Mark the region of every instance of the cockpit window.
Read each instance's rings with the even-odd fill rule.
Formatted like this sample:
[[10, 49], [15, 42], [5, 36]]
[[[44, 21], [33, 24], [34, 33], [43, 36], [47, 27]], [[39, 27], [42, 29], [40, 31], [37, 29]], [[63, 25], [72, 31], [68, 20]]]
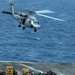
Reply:
[[35, 24], [39, 24], [39, 22], [38, 21], [34, 21]]

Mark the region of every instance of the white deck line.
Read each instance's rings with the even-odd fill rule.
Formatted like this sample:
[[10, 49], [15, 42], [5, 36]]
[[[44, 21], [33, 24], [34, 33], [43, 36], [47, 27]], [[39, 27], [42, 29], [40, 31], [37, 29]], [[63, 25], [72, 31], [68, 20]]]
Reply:
[[22, 63], [30, 63], [32, 62], [20, 61], [0, 61], [1, 62], [10, 62], [19, 63], [17, 62]]
[[24, 64], [19, 64], [30, 69], [34, 71], [44, 73], [43, 71], [39, 70], [29, 66]]
[[[44, 73], [43, 71], [39, 70], [29, 66], [24, 64], [19, 64], [30, 69], [34, 71]], [[59, 73], [56, 75], [63, 75], [65, 74]], [[32, 62], [31, 61], [31, 63], [32, 63]]]

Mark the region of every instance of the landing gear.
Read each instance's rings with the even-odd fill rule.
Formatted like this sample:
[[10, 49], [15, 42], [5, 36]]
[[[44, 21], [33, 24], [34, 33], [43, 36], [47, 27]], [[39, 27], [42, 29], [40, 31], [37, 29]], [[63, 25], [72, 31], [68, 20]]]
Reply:
[[34, 32], [36, 32], [37, 31], [35, 27]]
[[33, 25], [30, 25], [30, 28], [33, 28]]
[[18, 25], [18, 27], [21, 27], [21, 25]]
[[23, 31], [25, 29], [24, 25], [23, 27]]

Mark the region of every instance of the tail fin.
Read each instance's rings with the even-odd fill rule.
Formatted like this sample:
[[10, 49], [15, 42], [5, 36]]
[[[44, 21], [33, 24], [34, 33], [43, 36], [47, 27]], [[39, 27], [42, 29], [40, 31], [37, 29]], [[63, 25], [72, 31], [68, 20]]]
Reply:
[[12, 16], [13, 14], [14, 16], [14, 5], [11, 1], [10, 6], [12, 7], [10, 8]]

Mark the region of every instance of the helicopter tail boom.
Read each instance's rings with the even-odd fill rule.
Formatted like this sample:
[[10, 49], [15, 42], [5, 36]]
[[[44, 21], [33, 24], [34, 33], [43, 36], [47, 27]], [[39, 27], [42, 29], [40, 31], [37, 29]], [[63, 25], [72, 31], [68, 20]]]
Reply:
[[[12, 15], [12, 13], [7, 11], [2, 11], [2, 13]], [[15, 13], [13, 14], [17, 14], [19, 13]]]
[[11, 12], [3, 11], [2, 12], [2, 13], [11, 15], [12, 13]]

